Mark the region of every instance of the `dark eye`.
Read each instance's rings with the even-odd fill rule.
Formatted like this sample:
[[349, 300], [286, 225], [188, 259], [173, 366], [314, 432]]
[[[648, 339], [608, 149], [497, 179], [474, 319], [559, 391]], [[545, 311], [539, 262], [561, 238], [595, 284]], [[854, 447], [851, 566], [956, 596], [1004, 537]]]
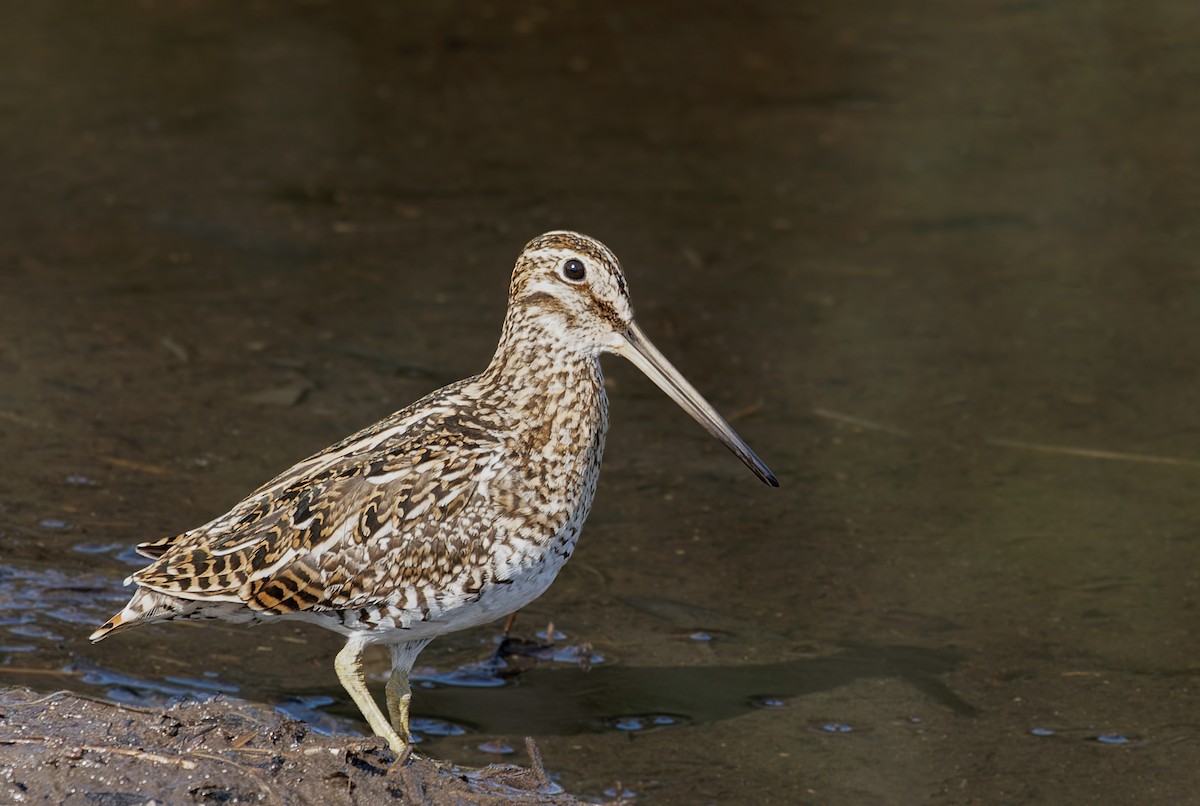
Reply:
[[562, 275], [567, 279], [573, 281], [578, 281], [583, 280], [586, 274], [586, 270], [584, 264], [579, 259], [569, 259], [562, 265]]

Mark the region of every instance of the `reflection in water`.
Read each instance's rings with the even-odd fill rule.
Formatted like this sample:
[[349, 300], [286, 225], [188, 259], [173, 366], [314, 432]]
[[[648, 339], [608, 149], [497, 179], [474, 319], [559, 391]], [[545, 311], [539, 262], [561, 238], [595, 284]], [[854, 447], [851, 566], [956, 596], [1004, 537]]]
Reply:
[[362, 736], [366, 733], [350, 720], [330, 715], [322, 709], [334, 703], [334, 698], [324, 695], [286, 697], [274, 704], [277, 710], [290, 718], [304, 723], [315, 731], [327, 735], [345, 735]]
[[[636, 732], [732, 719], [762, 707], [780, 707], [787, 701], [843, 687], [863, 678], [894, 678], [908, 684], [938, 704], [964, 717], [976, 714], [976, 709], [948, 688], [942, 678], [964, 659], [958, 651], [902, 646], [848, 646], [830, 655], [780, 663], [736, 666], [658, 667], [601, 666], [589, 672], [569, 667], [533, 669], [520, 677], [519, 684], [484, 690], [469, 677], [465, 683], [452, 673], [422, 678], [441, 682], [422, 689], [422, 716], [415, 731], [427, 737], [458, 736], [466, 725], [473, 731], [488, 734], [573, 735], [611, 730]], [[237, 687], [220, 681], [215, 672], [205, 672], [201, 678], [167, 677], [165, 682], [128, 675], [78, 659], [65, 670], [86, 685], [99, 687], [108, 698], [133, 704], [164, 705], [177, 698], [203, 698], [218, 693], [237, 693]], [[283, 698], [276, 707], [326, 733], [360, 734], [353, 709], [339, 699], [324, 694]], [[843, 723], [829, 723], [821, 728], [828, 732], [846, 732], [851, 728]], [[325, 713], [331, 707], [345, 719]]]
[[938, 704], [967, 717], [977, 710], [946, 686], [943, 677], [964, 659], [959, 651], [903, 646], [861, 646], [848, 646], [828, 656], [777, 663], [736, 666], [634, 667], [617, 664], [602, 666], [585, 673], [573, 668], [538, 668], [520, 679], [520, 685], [483, 693], [463, 688], [443, 687], [422, 692], [421, 711], [468, 724], [481, 732], [506, 734], [573, 735], [622, 727], [630, 715], [673, 716], [692, 724], [731, 719], [753, 710], [763, 699], [793, 698], [843, 687], [863, 678], [894, 678], [904, 681]]
[[163, 705], [178, 699], [203, 699], [220, 694], [237, 694], [239, 686], [220, 681], [218, 672], [212, 671], [203, 672], [199, 678], [193, 677], [166, 676], [161, 680], [140, 677], [116, 671], [78, 657], [63, 670], [68, 674], [75, 676], [81, 684], [99, 687], [108, 698], [122, 702], [146, 705]]
[[120, 595], [109, 576], [79, 571], [66, 571], [53, 568], [30, 568], [0, 565], [0, 631], [57, 641], [63, 639], [52, 634], [58, 630], [69, 630], [72, 635], [81, 627], [93, 623], [103, 608], [120, 599]]

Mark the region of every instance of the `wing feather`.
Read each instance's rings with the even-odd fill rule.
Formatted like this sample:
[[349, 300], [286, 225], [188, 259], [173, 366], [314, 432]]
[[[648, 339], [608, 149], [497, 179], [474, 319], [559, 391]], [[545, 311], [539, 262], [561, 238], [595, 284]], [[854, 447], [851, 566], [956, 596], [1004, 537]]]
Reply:
[[138, 585], [182, 598], [238, 600], [253, 609], [276, 614], [357, 606], [395, 594], [397, 587], [418, 582], [422, 574], [460, 567], [479, 521], [479, 490], [496, 476], [506, 446], [493, 425], [450, 410], [415, 423], [404, 421], [404, 411], [302, 462], [272, 480], [221, 517], [200, 528], [138, 547], [157, 560], [132, 576]]

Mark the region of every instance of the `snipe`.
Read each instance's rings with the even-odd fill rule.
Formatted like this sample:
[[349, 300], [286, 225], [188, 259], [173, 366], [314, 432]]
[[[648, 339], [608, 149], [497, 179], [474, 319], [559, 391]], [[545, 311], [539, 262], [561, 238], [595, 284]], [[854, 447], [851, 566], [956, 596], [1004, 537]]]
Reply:
[[[374, 731], [400, 753], [408, 744], [409, 673], [419, 652], [438, 635], [479, 625], [516, 611], [544, 592], [573, 551], [594, 497], [607, 428], [607, 402], [598, 358], [607, 351], [625, 356], [744, 462], [764, 483], [779, 486], [770, 470], [648, 340], [634, 322], [625, 279], [615, 255], [597, 240], [562, 230], [537, 237], [521, 252], [512, 276], [509, 305], [497, 351], [485, 372], [445, 387], [283, 472], [216, 520], [182, 534], [139, 545], [138, 552], [155, 561], [129, 578], [139, 586], [124, 609], [91, 635], [93, 642], [137, 624], [184, 618], [218, 618], [238, 623], [296, 619], [312, 622], [348, 637], [335, 662], [336, 673]], [[390, 646], [393, 670], [385, 689], [390, 725], [368, 692], [362, 670], [361, 652], [371, 643]]]

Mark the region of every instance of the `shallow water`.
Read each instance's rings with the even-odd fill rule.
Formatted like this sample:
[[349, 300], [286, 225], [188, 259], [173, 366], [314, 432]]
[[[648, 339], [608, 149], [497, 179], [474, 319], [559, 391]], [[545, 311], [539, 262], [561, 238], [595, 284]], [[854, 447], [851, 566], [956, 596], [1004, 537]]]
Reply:
[[[466, 732], [426, 738], [430, 754], [484, 764], [531, 733], [567, 789], [598, 797], [627, 791], [652, 802], [1182, 802], [1200, 787], [1196, 618], [1200, 585], [1200, 430], [1196, 426], [1197, 218], [1200, 40], [1195, 4], [1165, 1], [1128, 8], [1087, 3], [807, 3], [610, 5], [594, 18], [558, 1], [514, 12], [502, 6], [282, 3], [223, 8], [179, 3], [22, 4], [0, 10], [0, 169], [6, 188], [0, 245], [0, 681], [156, 702], [187, 692], [223, 692], [282, 705], [332, 731], [362, 729], [332, 673], [336, 636], [297, 626], [161, 625], [90, 646], [86, 634], [122, 604], [131, 544], [206, 522], [277, 471], [441, 384], [482, 368], [498, 334], [510, 262], [528, 237], [558, 226], [601, 237], [623, 258], [642, 327], [762, 454], [784, 486], [768, 490], [630, 367], [608, 361], [613, 423], [597, 504], [578, 552], [549, 593], [523, 614], [516, 630], [527, 637], [551, 623], [603, 663], [541, 663], [499, 688], [418, 688], [413, 711]], [[441, 674], [489, 656], [500, 626], [440, 639], [419, 660]]]

